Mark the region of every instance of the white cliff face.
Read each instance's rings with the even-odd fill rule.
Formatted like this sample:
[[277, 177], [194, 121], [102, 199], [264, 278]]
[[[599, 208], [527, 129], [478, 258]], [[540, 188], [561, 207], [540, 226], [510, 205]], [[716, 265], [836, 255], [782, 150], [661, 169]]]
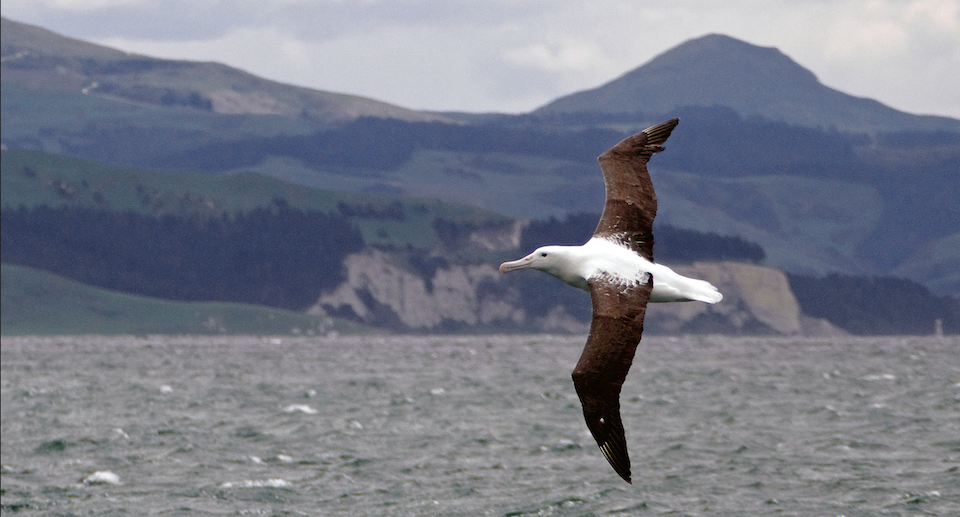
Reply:
[[346, 259], [347, 280], [333, 292], [321, 296], [310, 312], [339, 313], [348, 307], [361, 321], [372, 322], [376, 317], [374, 305], [390, 309], [404, 326], [410, 329], [429, 330], [449, 321], [470, 326], [487, 325], [499, 320], [522, 321], [523, 317], [512, 304], [496, 297], [480, 298], [479, 293], [482, 282], [498, 282], [500, 275], [494, 265], [454, 265], [436, 270], [428, 289], [427, 282], [416, 273], [400, 267], [384, 252], [372, 251], [353, 255]]
[[723, 301], [715, 305], [695, 303], [660, 304], [647, 306], [647, 326], [656, 328], [660, 332], [682, 332], [685, 326], [699, 317], [711, 317], [724, 322], [735, 330], [749, 333], [758, 323], [781, 335], [834, 335], [844, 333], [823, 320], [816, 320], [803, 315], [798, 302], [791, 290], [785, 273], [781, 269], [736, 262], [720, 262], [716, 263], [698, 263], [688, 266], [678, 266], [674, 268], [679, 274], [706, 280], [717, 287], [724, 296]]
[[[540, 332], [587, 333], [590, 323], [576, 320], [559, 305], [543, 314], [526, 314], [519, 303], [518, 293], [505, 286], [494, 264], [468, 265], [451, 264], [435, 271], [429, 280], [404, 267], [387, 252], [366, 251], [348, 257], [345, 263], [348, 278], [335, 291], [321, 296], [309, 312], [315, 314], [352, 315], [363, 323], [392, 326], [394, 330], [430, 331], [446, 328], [451, 324], [488, 331], [503, 325]], [[826, 322], [804, 316], [783, 272], [775, 268], [735, 262], [720, 262], [674, 267], [679, 274], [709, 281], [723, 293], [724, 300], [715, 305], [692, 302], [648, 305], [646, 325], [648, 330], [656, 333], [717, 332], [755, 333], [766, 332], [782, 335], [834, 335], [843, 333]]]
[[[709, 281], [724, 293], [724, 300], [712, 310], [701, 304], [684, 304], [680, 307], [668, 306], [665, 311], [656, 311], [656, 316], [682, 324], [701, 314], [709, 312], [723, 316], [739, 329], [752, 319], [764, 324], [781, 334], [798, 334], [800, 330], [800, 310], [798, 302], [790, 290], [787, 278], [780, 270], [747, 264], [729, 263], [696, 263], [691, 266], [681, 266], [676, 268], [680, 274]], [[648, 307], [648, 316], [655, 310]]]

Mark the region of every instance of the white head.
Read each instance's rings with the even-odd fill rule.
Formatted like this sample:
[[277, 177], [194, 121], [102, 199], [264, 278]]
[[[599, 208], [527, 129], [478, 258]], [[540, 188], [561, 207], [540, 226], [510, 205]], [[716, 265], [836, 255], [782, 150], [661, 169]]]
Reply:
[[576, 246], [544, 246], [537, 249], [532, 253], [518, 260], [506, 262], [500, 265], [499, 270], [501, 274], [522, 269], [534, 269], [543, 271], [554, 276], [571, 285], [585, 289], [586, 281], [579, 273], [576, 263], [575, 253]]
[[554, 248], [560, 248], [557, 246], [547, 246], [538, 248], [530, 254], [518, 260], [506, 262], [500, 265], [499, 270], [501, 274], [512, 271], [529, 268], [547, 271], [548, 269], [557, 267], [560, 253]]

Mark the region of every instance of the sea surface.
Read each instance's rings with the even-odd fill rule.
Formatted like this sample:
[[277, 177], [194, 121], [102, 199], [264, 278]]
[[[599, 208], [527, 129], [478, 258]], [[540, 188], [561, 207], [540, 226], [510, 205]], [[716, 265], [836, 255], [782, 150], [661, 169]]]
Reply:
[[960, 516], [960, 338], [739, 338], [708, 336], [644, 338], [622, 394], [622, 412], [633, 464], [633, 485], [623, 482], [607, 464], [585, 426], [569, 375], [585, 341], [582, 337], [531, 336], [377, 337], [27, 337], [2, 339], [2, 514], [56, 516], [235, 516], [483, 516], [685, 515], [696, 516]]

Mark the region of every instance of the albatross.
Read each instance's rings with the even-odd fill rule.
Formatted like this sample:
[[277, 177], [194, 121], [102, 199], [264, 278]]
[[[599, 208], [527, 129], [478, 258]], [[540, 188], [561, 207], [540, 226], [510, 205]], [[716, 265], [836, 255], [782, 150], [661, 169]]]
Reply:
[[606, 196], [603, 212], [593, 236], [582, 246], [545, 246], [516, 261], [504, 262], [499, 269], [502, 274], [523, 269], [535, 269], [551, 274], [569, 285], [588, 291], [592, 301], [592, 321], [584, 350], [572, 374], [574, 386], [581, 402], [587, 426], [611, 466], [626, 482], [631, 483], [631, 471], [625, 435], [620, 413], [620, 392], [641, 338], [647, 302], [672, 302], [699, 301], [714, 304], [722, 299], [721, 293], [709, 282], [682, 276], [668, 267], [654, 262], [653, 254], [654, 240], [652, 225], [658, 208], [655, 192], [646, 166], [652, 155], [665, 150], [662, 146], [680, 120], [672, 119], [646, 129], [621, 141], [598, 158], [604, 179]]

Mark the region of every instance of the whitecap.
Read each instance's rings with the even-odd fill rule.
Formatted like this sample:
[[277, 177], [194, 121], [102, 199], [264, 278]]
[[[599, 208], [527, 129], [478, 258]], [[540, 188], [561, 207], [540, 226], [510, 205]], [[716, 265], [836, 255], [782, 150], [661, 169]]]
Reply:
[[875, 374], [867, 375], [861, 378], [863, 380], [873, 381], [878, 380], [895, 380], [896, 376], [892, 374], [888, 373], [882, 374]]
[[293, 404], [284, 408], [283, 411], [287, 413], [301, 412], [307, 414], [317, 414], [319, 411], [305, 404]]
[[96, 471], [83, 479], [81, 483], [92, 486], [109, 484], [112, 485], [118, 485], [122, 484], [118, 475], [109, 471]]
[[292, 486], [290, 482], [280, 478], [271, 478], [273, 479], [257, 480], [248, 480], [224, 482], [219, 486], [222, 488], [285, 488]]
[[174, 391], [172, 387], [168, 385], [164, 385], [160, 386], [159, 391], [162, 393], [171, 393]]

